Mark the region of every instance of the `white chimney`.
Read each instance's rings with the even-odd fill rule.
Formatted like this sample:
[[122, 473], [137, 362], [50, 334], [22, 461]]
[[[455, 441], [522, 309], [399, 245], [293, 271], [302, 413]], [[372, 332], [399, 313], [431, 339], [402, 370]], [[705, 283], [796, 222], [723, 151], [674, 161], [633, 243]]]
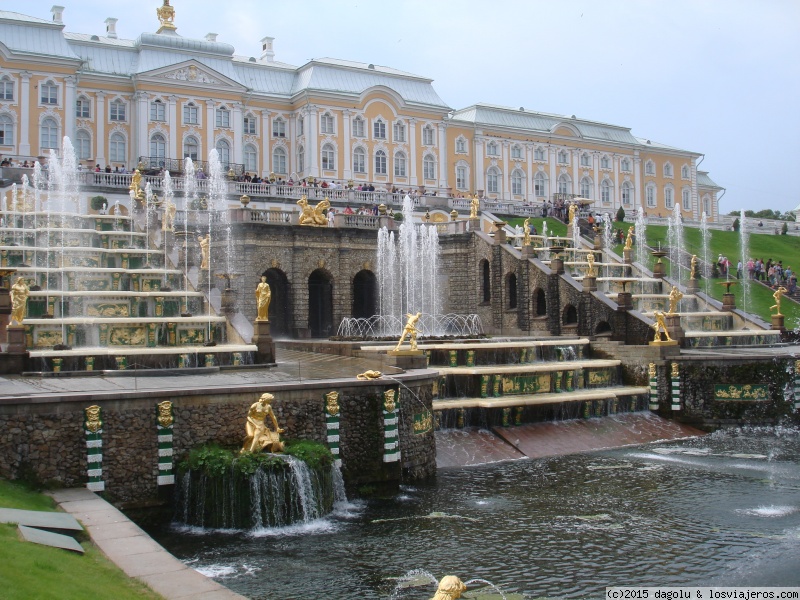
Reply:
[[207, 33], [205, 37], [205, 40], [209, 42], [216, 42], [218, 34], [216, 33]]
[[274, 37], [267, 36], [261, 39], [262, 49], [261, 59], [270, 62], [274, 62], [274, 57], [275, 55], [273, 47]]
[[106, 37], [114, 39], [117, 39], [116, 26], [118, 19], [116, 18], [108, 18], [105, 20], [106, 28]]
[[51, 9], [52, 16], [53, 22], [59, 24], [63, 24], [63, 18], [64, 6], [53, 5]]

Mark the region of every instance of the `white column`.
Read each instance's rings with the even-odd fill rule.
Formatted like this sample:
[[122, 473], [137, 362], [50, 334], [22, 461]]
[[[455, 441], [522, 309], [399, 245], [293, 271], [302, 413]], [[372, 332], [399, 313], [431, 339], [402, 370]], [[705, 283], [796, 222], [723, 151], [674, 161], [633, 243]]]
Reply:
[[580, 149], [575, 149], [571, 151], [571, 158], [573, 170], [572, 179], [572, 193], [576, 195], [580, 195]]
[[30, 90], [30, 79], [33, 73], [26, 71], [20, 73], [21, 82], [20, 89], [20, 111], [18, 152], [24, 156], [31, 156], [31, 151], [29, 126], [31, 115]]
[[698, 220], [701, 218], [703, 209], [700, 205], [700, 201], [697, 188], [697, 168], [696, 157], [692, 157], [690, 167], [691, 193], [691, 199], [693, 210], [693, 215], [694, 219]]
[[235, 101], [232, 105], [233, 133], [233, 162], [239, 164], [243, 163], [243, 123], [242, 104]]
[[418, 187], [417, 170], [417, 120], [412, 118], [408, 120], [409, 142], [409, 186], [413, 188]]
[[[104, 166], [106, 162], [105, 151], [108, 147], [108, 141], [106, 138], [105, 127], [107, 118], [104, 98], [105, 100], [106, 92], [99, 91], [95, 93], [96, 102], [95, 109], [96, 139], [96, 156], [95, 163]], [[126, 157], [129, 165], [135, 165], [138, 160], [132, 160], [127, 154], [126, 148]]]
[[215, 131], [215, 114], [216, 102], [210, 99], [206, 101], [207, 110], [206, 115], [206, 157], [202, 157], [200, 159], [207, 158], [211, 150], [215, 148], [215, 141], [214, 137]]
[[483, 136], [476, 133], [474, 140], [474, 153], [475, 162], [473, 172], [474, 170], [475, 191], [476, 195], [480, 191], [485, 192], [485, 184], [484, 145], [484, 141]]
[[634, 185], [632, 204], [639, 210], [644, 210], [645, 195], [642, 188], [641, 167], [641, 159], [636, 152], [633, 161]]
[[[297, 160], [296, 156], [297, 152], [297, 141], [296, 128], [297, 116], [293, 114], [288, 115], [287, 128], [287, 152], [289, 153], [288, 162], [290, 175], [294, 172], [297, 176]], [[295, 180], [299, 180], [298, 176]]]
[[593, 166], [593, 188], [594, 200], [598, 208], [602, 208], [602, 205], [600, 193], [600, 183], [599, 162], [600, 158], [599, 153], [595, 152], [591, 154]]
[[[343, 169], [342, 173], [345, 180], [348, 180], [352, 178], [352, 162], [351, 141], [351, 119], [352, 111], [345, 109], [343, 112]], [[387, 161], [391, 161], [391, 157], [387, 157]], [[387, 172], [389, 172], [388, 164], [387, 166]]]
[[525, 196], [527, 201], [531, 202], [535, 200], [535, 196], [533, 184], [533, 157], [534, 147], [531, 145], [524, 146], [526, 154], [526, 179]]
[[309, 105], [307, 115], [308, 127], [306, 155], [307, 170], [311, 176], [316, 177], [320, 176], [318, 151], [319, 143], [318, 137], [319, 125], [319, 116], [317, 106]]
[[621, 185], [619, 173], [619, 163], [620, 157], [615, 155], [614, 155], [612, 159], [613, 163], [613, 205], [616, 210], [621, 204], [621, 191], [620, 189]]
[[271, 156], [269, 139], [270, 117], [270, 110], [261, 110], [261, 124], [262, 158], [261, 162], [262, 166], [262, 176], [267, 177], [271, 171], [270, 166]]
[[510, 176], [509, 169], [510, 165], [509, 160], [509, 143], [507, 140], [503, 140], [501, 144], [501, 150], [502, 154], [501, 158], [502, 162], [503, 180], [503, 187], [502, 192], [499, 196], [499, 199], [510, 199], [512, 198], [510, 186]]
[[140, 91], [134, 94], [133, 98], [134, 104], [134, 108], [133, 112], [135, 116], [133, 125], [136, 135], [137, 161], [139, 156], [148, 156], [149, 152], [147, 131], [148, 123], [148, 93]]
[[73, 76], [67, 76], [65, 79], [65, 125], [64, 134], [74, 140], [76, 136], [76, 91], [77, 79]]
[[548, 146], [549, 179], [549, 198], [552, 198], [554, 194], [558, 192], [558, 179], [557, 160], [559, 149], [552, 146]]
[[169, 128], [168, 149], [167, 156], [176, 159], [182, 159], [182, 147], [179, 149], [177, 138], [178, 131], [177, 102], [178, 97], [175, 95], [168, 96], [167, 115], [167, 124]]
[[438, 128], [439, 140], [438, 144], [439, 158], [439, 188], [449, 188], [448, 181], [448, 170], [447, 157], [448, 159], [447, 138], [446, 132], [447, 130], [447, 124], [443, 122], [438, 124]]

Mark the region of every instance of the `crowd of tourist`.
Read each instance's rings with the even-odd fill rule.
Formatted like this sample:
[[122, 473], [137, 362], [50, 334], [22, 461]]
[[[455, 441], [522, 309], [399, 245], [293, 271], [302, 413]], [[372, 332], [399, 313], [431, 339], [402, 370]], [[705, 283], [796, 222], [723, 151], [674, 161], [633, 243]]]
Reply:
[[[782, 260], [775, 261], [770, 257], [765, 261], [761, 258], [749, 258], [744, 265], [740, 259], [737, 263], [735, 275], [737, 279], [742, 279], [745, 275], [745, 269], [748, 279], [764, 283], [775, 289], [781, 286], [785, 287], [790, 295], [797, 291], [797, 275], [790, 265], [784, 265]], [[728, 277], [731, 267], [731, 263], [727, 257], [720, 255], [717, 261], [717, 266], [721, 277]]]

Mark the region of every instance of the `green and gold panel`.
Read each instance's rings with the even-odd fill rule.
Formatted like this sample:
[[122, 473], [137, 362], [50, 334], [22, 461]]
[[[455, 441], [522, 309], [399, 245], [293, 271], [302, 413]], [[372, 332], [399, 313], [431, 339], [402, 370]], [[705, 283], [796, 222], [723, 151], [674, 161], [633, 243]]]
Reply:
[[146, 328], [143, 324], [142, 326], [110, 326], [108, 336], [108, 345], [113, 346], [145, 346], [147, 342], [147, 332]]
[[714, 386], [714, 394], [715, 400], [722, 401], [742, 401], [757, 402], [769, 400], [769, 389], [768, 384], [718, 384]]
[[130, 305], [126, 302], [109, 302], [107, 303], [97, 303], [87, 305], [86, 312], [87, 316], [92, 317], [131, 317]]
[[508, 376], [502, 377], [502, 390], [504, 395], [547, 393], [551, 391], [552, 373], [540, 373], [535, 375], [523, 376]]
[[34, 347], [39, 348], [45, 348], [54, 346], [63, 343], [63, 338], [61, 329], [44, 329], [36, 328], [33, 333], [34, 339]]
[[597, 387], [609, 385], [613, 380], [613, 372], [609, 369], [599, 369], [597, 370], [592, 370], [588, 371], [588, 379], [587, 383], [589, 387]]
[[111, 287], [111, 281], [109, 277], [101, 278], [79, 279], [77, 283], [77, 287], [79, 291], [110, 291]]
[[178, 330], [178, 345], [202, 345], [205, 341], [205, 328], [187, 328]]

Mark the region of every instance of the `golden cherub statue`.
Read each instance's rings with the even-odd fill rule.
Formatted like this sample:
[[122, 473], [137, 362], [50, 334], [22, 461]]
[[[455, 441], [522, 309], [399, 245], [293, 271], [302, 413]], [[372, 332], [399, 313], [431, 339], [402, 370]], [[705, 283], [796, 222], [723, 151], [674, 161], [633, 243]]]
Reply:
[[30, 289], [23, 277], [19, 277], [11, 288], [10, 292], [10, 296], [12, 307], [10, 317], [10, 322], [21, 325], [25, 316], [27, 303], [30, 293]]
[[271, 301], [271, 289], [267, 281], [267, 277], [263, 274], [261, 277], [261, 281], [257, 286], [255, 293], [257, 304], [257, 316], [256, 321], [264, 321], [269, 322], [268, 314], [270, 301]]
[[589, 253], [587, 256], [588, 267], [586, 273], [586, 277], [596, 277], [597, 273], [596, 269], [594, 266], [595, 258], [593, 253]]
[[572, 203], [569, 207], [568, 220], [568, 225], [576, 225], [575, 219], [576, 219], [577, 208], [578, 208], [576, 203]]
[[691, 262], [690, 279], [694, 280], [697, 279], [698, 273], [697, 266], [698, 268], [698, 262], [697, 255], [692, 255]]
[[478, 211], [480, 208], [480, 200], [477, 195], [474, 195], [470, 202], [470, 219], [478, 219]]
[[299, 219], [299, 224], [309, 226], [328, 226], [328, 220], [323, 211], [330, 208], [330, 202], [328, 198], [325, 198], [312, 208], [308, 203], [307, 196], [303, 195], [296, 203], [300, 206], [301, 212]]
[[139, 169], [135, 169], [131, 179], [131, 183], [129, 189], [132, 199], [139, 201], [144, 201], [145, 197], [145, 194], [141, 186], [141, 180], [142, 178]]
[[209, 267], [210, 235], [210, 233], [205, 236], [198, 236], [198, 242], [200, 246], [201, 254], [201, 262], [200, 269], [208, 269]]
[[433, 600], [458, 600], [467, 589], [466, 585], [456, 576], [449, 575], [444, 577], [443, 577], [439, 583], [436, 593], [432, 599]]
[[781, 300], [782, 296], [788, 292], [787, 288], [780, 286], [774, 291], [773, 297], [775, 300], [776, 304], [770, 307], [770, 309], [776, 309], [776, 312], [774, 316], [782, 316], [781, 309], [780, 310]]
[[531, 246], [530, 223], [530, 218], [525, 218], [523, 225], [523, 239], [522, 246]]
[[[254, 452], [264, 450], [270, 452], [283, 452], [284, 444], [280, 439], [280, 434], [286, 431], [279, 426], [270, 402], [274, 400], [274, 395], [264, 392], [256, 402], [252, 404], [248, 412], [246, 424], [246, 437], [243, 444], [242, 452]], [[275, 431], [268, 429], [266, 422], [267, 416], [271, 419]]]
[[416, 324], [421, 317], [422, 312], [418, 312], [415, 314], [407, 313], [407, 321], [400, 338], [394, 350], [399, 351], [407, 335], [409, 338], [410, 348], [412, 351], [417, 350], [417, 343], [416, 343], [418, 331], [416, 327]]
[[625, 250], [632, 250], [634, 226], [630, 226], [628, 231], [625, 242], [624, 247]]
[[673, 285], [671, 290], [669, 294], [669, 314], [674, 314], [677, 312], [677, 308], [679, 301], [683, 298], [683, 294], [677, 287]]
[[[666, 326], [664, 313], [660, 311], [656, 311], [654, 314], [655, 322], [651, 326], [654, 330], [655, 333], [653, 342], [668, 341], [672, 341]], [[666, 340], [662, 340], [661, 334], [665, 336]]]
[[162, 231], [166, 232], [169, 231], [174, 232], [174, 224], [177, 208], [175, 204], [168, 200], [167, 201], [164, 210], [162, 227]]

